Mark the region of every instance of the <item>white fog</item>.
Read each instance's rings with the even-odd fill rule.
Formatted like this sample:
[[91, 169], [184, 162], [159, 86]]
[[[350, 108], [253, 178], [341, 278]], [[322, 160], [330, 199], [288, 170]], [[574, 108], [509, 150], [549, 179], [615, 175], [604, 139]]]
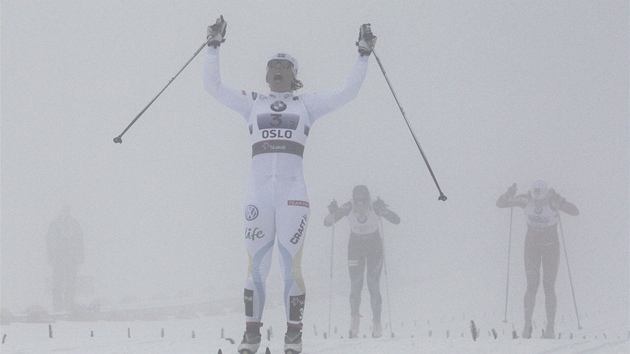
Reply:
[[[243, 224], [244, 196], [251, 165], [251, 144], [247, 126], [239, 114], [220, 104], [203, 89], [202, 77], [205, 49], [194, 59], [115, 145], [113, 140], [188, 61], [206, 38], [206, 28], [221, 14], [228, 23], [225, 42], [221, 47], [221, 74], [223, 82], [235, 88], [266, 93], [265, 64], [271, 54], [285, 50], [299, 60], [300, 93], [329, 91], [343, 85], [356, 57], [358, 28], [369, 21], [377, 38], [376, 51], [447, 201], [437, 201], [440, 195], [374, 56], [370, 57], [367, 75], [356, 100], [316, 121], [304, 151], [304, 170], [311, 212], [301, 261], [307, 291], [304, 323], [327, 322], [327, 311], [309, 311], [309, 302], [326, 304], [332, 287], [343, 331], [349, 318], [347, 252], [350, 229], [344, 219], [334, 225], [333, 282], [330, 278], [332, 229], [323, 225], [330, 201], [349, 202], [354, 185], [364, 184], [402, 218], [399, 225], [383, 224], [387, 273], [380, 284], [393, 304], [392, 322], [409, 321], [428, 313], [440, 313], [447, 317], [476, 313], [502, 323], [508, 287], [509, 321], [521, 332], [525, 286], [523, 247], [527, 227], [522, 209], [500, 209], [494, 203], [515, 182], [519, 193], [527, 193], [533, 181], [542, 180], [579, 209], [577, 217], [561, 213], [561, 257], [556, 283], [558, 317], [575, 318], [576, 305], [584, 319], [605, 313], [604, 323], [625, 324], [620, 333], [628, 334], [630, 313], [630, 258], [629, 1], [285, 1], [264, 2], [244, 1], [27, 1], [1, 0], [1, 150], [0, 307], [19, 315], [35, 304], [53, 312], [51, 289], [52, 270], [47, 261], [45, 234], [65, 204], [82, 227], [85, 261], [79, 266], [77, 303], [115, 307], [124, 302], [153, 303], [203, 302], [228, 304], [241, 331], [242, 292], [248, 269]], [[276, 252], [267, 285], [269, 304], [282, 302], [283, 285]], [[536, 302], [535, 320], [545, 322], [542, 284]], [[369, 315], [369, 296], [364, 289], [362, 311]], [[506, 286], [510, 229], [511, 242], [509, 282]]]

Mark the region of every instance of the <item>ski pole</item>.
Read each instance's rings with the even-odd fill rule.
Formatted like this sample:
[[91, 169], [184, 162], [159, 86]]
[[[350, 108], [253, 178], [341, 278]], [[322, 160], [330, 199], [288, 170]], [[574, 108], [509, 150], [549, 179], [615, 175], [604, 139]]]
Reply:
[[329, 303], [328, 326], [328, 339], [331, 335], [331, 324], [332, 302], [333, 280], [333, 264], [334, 244], [335, 230], [334, 226], [335, 222], [333, 213], [331, 213], [332, 221], [332, 226], [331, 249], [330, 272], [330, 280], [329, 299]]
[[560, 214], [558, 214], [558, 218], [561, 234], [563, 245], [567, 267], [570, 282], [572, 294], [578, 326], [578, 330], [582, 330], [582, 326], [580, 324], [580, 323], [577, 304], [576, 302], [574, 290], [571, 273], [569, 264], [564, 235], [561, 221], [560, 216]]
[[377, 62], [382, 72], [398, 106], [415, 142], [420, 152], [429, 171], [438, 190], [440, 195], [437, 200], [446, 201], [447, 198], [442, 191], [423, 151], [414, 132], [398, 99], [390, 82], [383, 66], [374, 48], [372, 51]]
[[389, 323], [390, 337], [393, 338], [393, 333], [391, 315], [390, 297], [389, 295], [390, 293], [388, 285], [388, 281], [386, 261], [385, 250], [385, 239], [383, 229], [383, 224], [382, 219], [383, 218], [379, 217], [380, 225], [380, 230], [383, 249], [383, 267], [385, 278], [386, 298], [388, 309], [388, 319]]
[[508, 300], [509, 282], [510, 266], [511, 244], [512, 229], [513, 211], [513, 207], [511, 207], [510, 210], [510, 219], [509, 232], [508, 253], [507, 271], [506, 284], [505, 309], [504, 316], [504, 323], [507, 323], [507, 316]]
[[204, 42], [194, 54], [186, 63], [176, 74], [175, 76], [171, 78], [164, 88], [150, 101], [146, 107], [140, 111], [140, 112], [122, 132], [122, 133], [113, 139], [114, 143], [122, 143], [122, 137], [127, 131], [144, 113], [153, 103], [155, 101], [188, 65], [209, 42], [211, 38], [208, 38], [208, 40]]

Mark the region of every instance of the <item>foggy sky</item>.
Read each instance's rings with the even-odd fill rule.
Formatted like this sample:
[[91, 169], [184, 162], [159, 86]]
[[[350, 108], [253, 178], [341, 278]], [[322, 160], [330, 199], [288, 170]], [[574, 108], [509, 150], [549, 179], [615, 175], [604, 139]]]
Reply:
[[[299, 77], [305, 86], [297, 93], [330, 90], [342, 85], [355, 59], [358, 26], [369, 21], [378, 39], [376, 51], [448, 201], [443, 203], [375, 59], [370, 57], [368, 75], [356, 100], [319, 120], [312, 129], [303, 159], [312, 212], [303, 258], [303, 271], [308, 293], [327, 287], [332, 230], [322, 225], [330, 200], [347, 201], [355, 184], [365, 184], [402, 217], [401, 225], [384, 225], [389, 282], [396, 291], [415, 292], [424, 305], [447, 293], [454, 304], [482, 303], [500, 313], [505, 289], [510, 210], [495, 208], [495, 201], [513, 182], [525, 193], [534, 180], [542, 179], [581, 210], [579, 217], [561, 216], [577, 301], [585, 311], [615, 308], [628, 315], [629, 279], [629, 8], [628, 1], [342, 1], [260, 2], [196, 1], [1, 1], [1, 305], [18, 311], [35, 302], [50, 307], [44, 237], [48, 226], [64, 203], [68, 203], [85, 232], [86, 262], [79, 272], [94, 278], [95, 296], [115, 301], [128, 293], [145, 299], [158, 294], [201, 294], [210, 300], [222, 297], [238, 298], [245, 280], [247, 257], [243, 240], [242, 209], [251, 151], [247, 128], [241, 116], [216, 102], [202, 88], [203, 51], [124, 136], [122, 146], [111, 142], [168, 82], [205, 40], [206, 27], [222, 14], [228, 23], [226, 41], [221, 48], [221, 79], [230, 86], [267, 93], [264, 77], [266, 59], [276, 51], [287, 51], [299, 60]], [[513, 211], [510, 294], [512, 307], [521, 306], [524, 283], [522, 245], [526, 228], [521, 210]], [[335, 228], [334, 288], [347, 293], [346, 247], [349, 229], [343, 220]], [[573, 311], [564, 253], [557, 282], [559, 311]], [[281, 289], [276, 259], [267, 285], [271, 292]]]

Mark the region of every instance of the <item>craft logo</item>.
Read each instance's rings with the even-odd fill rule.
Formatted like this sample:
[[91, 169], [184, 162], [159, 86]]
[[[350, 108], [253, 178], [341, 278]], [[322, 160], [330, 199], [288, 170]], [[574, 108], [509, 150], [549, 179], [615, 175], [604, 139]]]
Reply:
[[270, 107], [273, 111], [277, 112], [281, 112], [285, 110], [287, 107], [286, 103], [285, 103], [282, 101], [276, 101], [270, 105]]
[[251, 221], [257, 218], [257, 217], [259, 213], [257, 207], [253, 205], [247, 205], [245, 212], [245, 214], [246, 220]]
[[307, 217], [307, 215], [303, 215], [302, 220], [299, 227], [297, 231], [291, 239], [290, 242], [294, 244], [297, 244], [300, 240], [303, 235], [304, 231], [306, 227]]

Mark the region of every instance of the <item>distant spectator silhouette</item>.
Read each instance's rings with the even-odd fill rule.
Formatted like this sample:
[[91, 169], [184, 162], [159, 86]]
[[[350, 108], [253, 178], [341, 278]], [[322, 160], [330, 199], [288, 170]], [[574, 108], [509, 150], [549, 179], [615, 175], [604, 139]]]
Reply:
[[69, 205], [64, 205], [56, 219], [52, 221], [49, 227], [46, 239], [47, 253], [47, 259], [52, 268], [52, 293], [53, 307], [54, 311], [73, 311], [75, 307], [75, 300], [77, 281], [78, 265], [84, 262], [84, 255], [83, 234], [79, 222], [72, 217]]

